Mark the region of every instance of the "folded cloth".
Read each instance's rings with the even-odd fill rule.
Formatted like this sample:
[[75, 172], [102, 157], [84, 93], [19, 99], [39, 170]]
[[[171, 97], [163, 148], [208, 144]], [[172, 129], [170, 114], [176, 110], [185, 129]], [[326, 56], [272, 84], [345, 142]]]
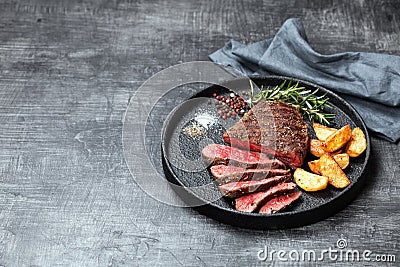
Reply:
[[294, 77], [312, 82], [327, 88], [341, 96], [354, 106], [364, 120], [368, 128], [379, 136], [394, 143], [400, 140], [400, 56], [373, 53], [357, 52], [350, 52], [328, 55], [318, 53], [312, 49], [308, 43], [304, 28], [299, 19], [288, 19], [273, 38], [246, 45], [234, 40], [229, 41], [224, 47], [208, 56], [213, 62], [232, 67], [244, 74], [249, 76], [256, 75], [269, 75], [273, 74]]

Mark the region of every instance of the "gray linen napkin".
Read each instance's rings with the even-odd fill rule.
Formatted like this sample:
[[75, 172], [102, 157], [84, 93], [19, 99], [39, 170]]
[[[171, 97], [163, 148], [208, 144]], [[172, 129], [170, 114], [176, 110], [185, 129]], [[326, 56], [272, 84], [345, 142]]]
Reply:
[[400, 57], [393, 55], [359, 52], [350, 52], [327, 55], [320, 54], [313, 50], [308, 43], [304, 28], [299, 19], [288, 19], [273, 38], [246, 45], [231, 39], [224, 47], [208, 56], [212, 61], [226, 66], [230, 66], [246, 75], [263, 75], [274, 74], [293, 77], [313, 82], [329, 89], [338, 94], [352, 104], [362, 117], [370, 130], [377, 135], [392, 142], [400, 141]]

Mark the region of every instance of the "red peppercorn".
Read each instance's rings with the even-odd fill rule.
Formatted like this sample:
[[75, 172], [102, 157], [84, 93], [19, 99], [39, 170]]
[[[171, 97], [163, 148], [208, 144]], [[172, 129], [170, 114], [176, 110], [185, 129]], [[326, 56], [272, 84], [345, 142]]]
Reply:
[[226, 115], [224, 115], [221, 117], [225, 120], [227, 118]]
[[218, 95], [215, 93], [213, 93], [213, 97], [216, 97]]
[[224, 96], [222, 99], [222, 102], [226, 102], [226, 98]]
[[216, 99], [219, 100], [220, 100], [220, 96], [216, 96]]

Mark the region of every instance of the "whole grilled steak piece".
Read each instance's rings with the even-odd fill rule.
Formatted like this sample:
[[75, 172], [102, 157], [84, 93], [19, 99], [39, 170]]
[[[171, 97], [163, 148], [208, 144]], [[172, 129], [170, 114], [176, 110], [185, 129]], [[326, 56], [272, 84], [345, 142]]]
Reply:
[[301, 192], [297, 190], [297, 192], [287, 194], [276, 197], [267, 202], [264, 206], [262, 206], [259, 212], [260, 213], [267, 214], [271, 214], [276, 213], [284, 209], [288, 206], [292, 204], [294, 202], [301, 196]]
[[247, 169], [239, 167], [233, 166], [219, 165], [215, 165], [210, 168], [211, 173], [219, 184], [224, 184], [232, 182], [244, 181], [253, 180], [260, 180], [269, 177], [286, 175], [290, 175], [290, 170], [284, 169], [268, 169], [270, 168], [265, 169], [261, 168], [257, 169]]
[[253, 212], [270, 200], [275, 197], [281, 195], [293, 192], [297, 185], [291, 182], [289, 183], [282, 183], [270, 188], [266, 191], [254, 193], [240, 197], [235, 200], [235, 208], [240, 211], [247, 212]]
[[222, 194], [226, 197], [231, 198], [236, 198], [242, 196], [246, 194], [264, 191], [280, 183], [290, 182], [292, 176], [288, 175], [282, 176], [276, 176], [260, 180], [256, 180], [239, 182], [234, 182], [218, 186], [218, 188]]
[[240, 119], [240, 121], [226, 131], [223, 136], [224, 141], [232, 146], [272, 155], [291, 167], [294, 168], [301, 166], [307, 153], [308, 145], [308, 126], [296, 107], [285, 103], [276, 101], [272, 102], [261, 101], [257, 104], [247, 113]]
[[285, 166], [282, 162], [277, 159], [271, 159], [265, 155], [255, 152], [249, 151], [245, 151], [240, 149], [218, 144], [211, 144], [203, 148], [202, 153], [203, 157], [207, 163], [212, 165], [221, 164], [227, 165], [228, 163], [233, 165], [238, 166], [245, 168], [270, 168], [274, 169], [279, 168], [285, 168]]

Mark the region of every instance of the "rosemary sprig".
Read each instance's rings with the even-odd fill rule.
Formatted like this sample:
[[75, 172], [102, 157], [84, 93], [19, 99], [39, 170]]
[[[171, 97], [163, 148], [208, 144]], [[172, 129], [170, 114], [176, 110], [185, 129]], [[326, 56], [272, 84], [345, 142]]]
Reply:
[[287, 85], [286, 80], [278, 86], [264, 88], [262, 85], [258, 93], [254, 92], [253, 82], [250, 80], [250, 97], [247, 101], [250, 107], [262, 100], [271, 101], [279, 101], [287, 103], [297, 107], [304, 116], [307, 116], [310, 121], [318, 121], [318, 122], [326, 125], [330, 125], [331, 121], [335, 116], [335, 114], [325, 113], [324, 110], [325, 107], [332, 107], [326, 102], [330, 99], [325, 95], [315, 96], [319, 89], [318, 88], [314, 91], [308, 90], [304, 87], [298, 85], [298, 83], [294, 84], [290, 80]]

